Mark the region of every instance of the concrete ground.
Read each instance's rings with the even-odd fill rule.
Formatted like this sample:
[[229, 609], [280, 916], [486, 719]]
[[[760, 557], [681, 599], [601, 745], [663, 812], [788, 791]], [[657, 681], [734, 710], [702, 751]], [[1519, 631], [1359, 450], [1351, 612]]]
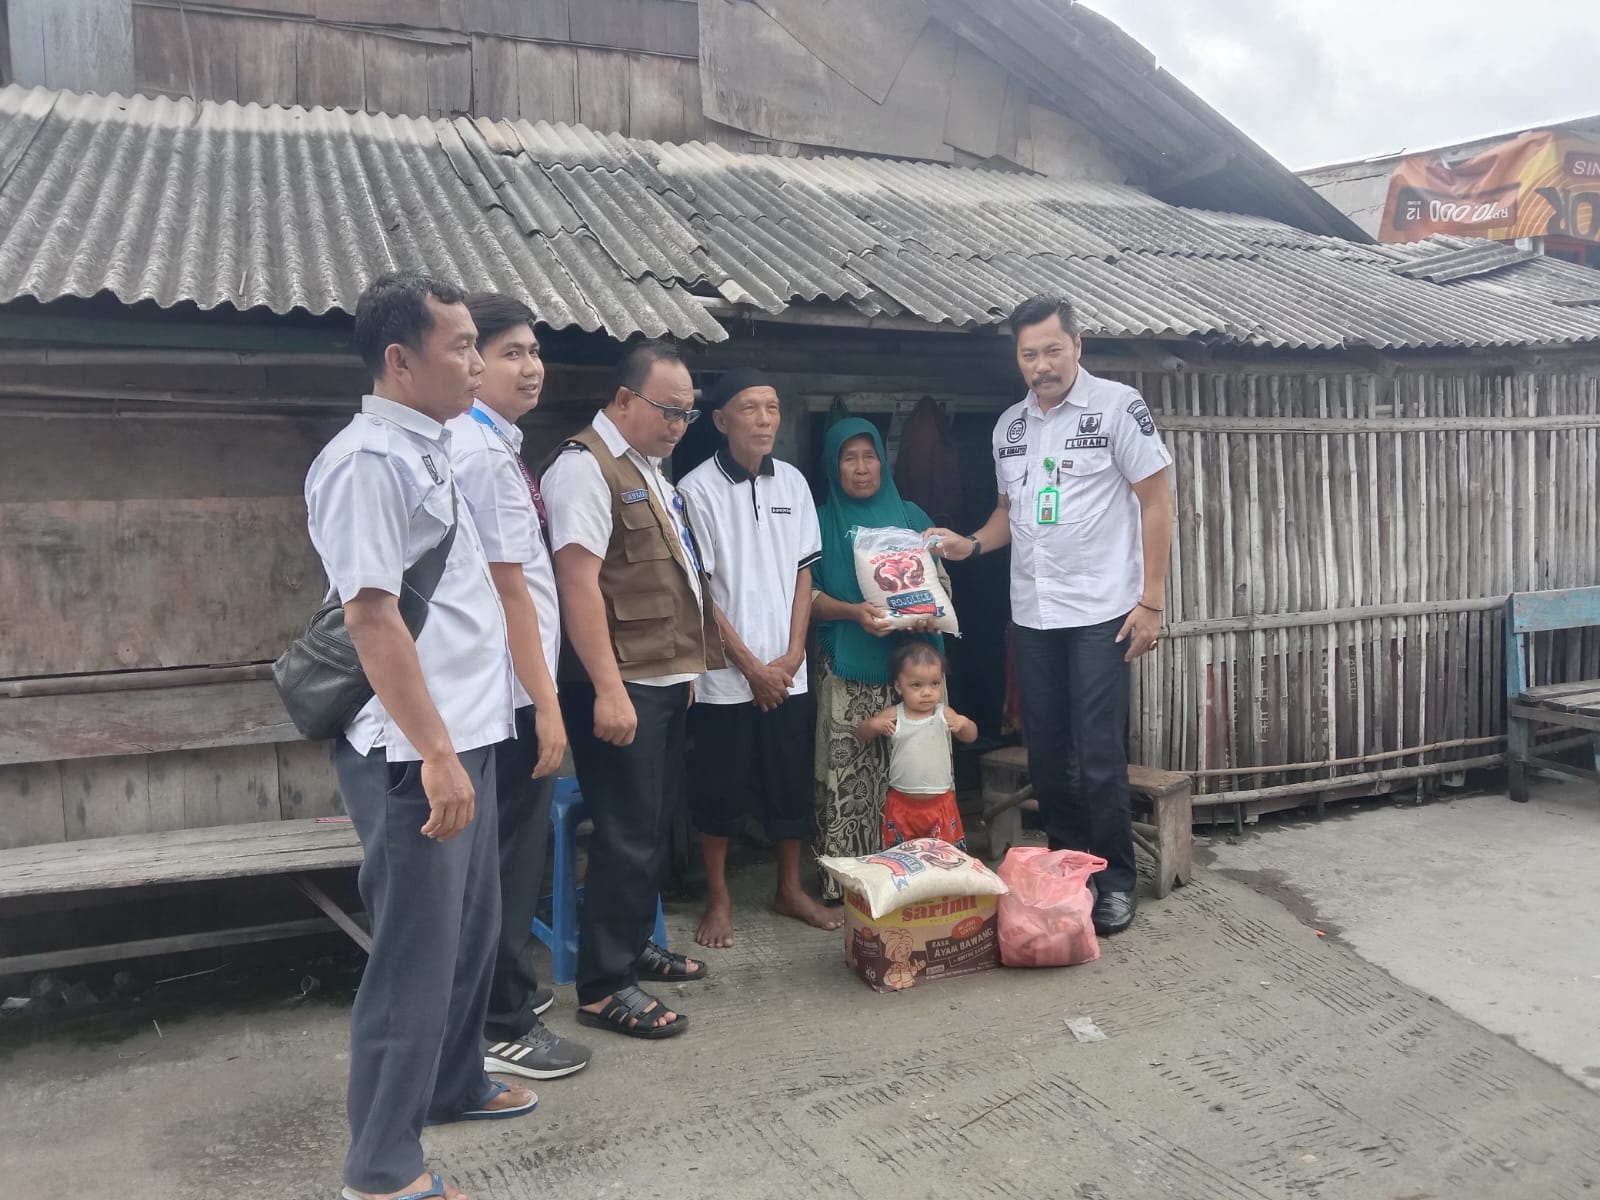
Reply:
[[[596, 1062], [579, 1077], [540, 1085], [541, 1106], [529, 1119], [428, 1130], [429, 1161], [477, 1200], [541, 1200], [836, 1197], [882, 1200], [929, 1196], [1045, 1200], [1560, 1200], [1600, 1190], [1600, 1096], [1451, 1007], [1480, 975], [1449, 956], [1448, 941], [1492, 966], [1494, 909], [1521, 898], [1543, 857], [1529, 840], [1517, 886], [1470, 890], [1484, 863], [1520, 831], [1583, 828], [1581, 811], [1560, 797], [1496, 814], [1474, 801], [1265, 834], [1216, 852], [1227, 870], [1283, 870], [1333, 920], [1344, 895], [1374, 890], [1358, 872], [1341, 879], [1312, 870], [1365, 858], [1398, 878], [1380, 883], [1397, 905], [1350, 906], [1340, 936], [1322, 938], [1290, 908], [1276, 878], [1267, 892], [1210, 868], [1166, 901], [1146, 903], [1132, 932], [1107, 942], [1100, 962], [1062, 971], [997, 971], [879, 996], [845, 970], [839, 936], [805, 930], [760, 909], [771, 875], [762, 863], [740, 871], [742, 937], [736, 949], [712, 954], [715, 976], [674, 996], [695, 1022], [686, 1037], [653, 1045], [595, 1033]], [[345, 1014], [338, 1005], [269, 1000], [245, 1010], [200, 1013], [108, 1043], [42, 1033], [0, 1059], [0, 1175], [7, 1195], [31, 1199], [332, 1200], [344, 1143]], [[1429, 829], [1431, 889], [1405, 884], [1400, 838]], [[1079, 1044], [1064, 1025], [1070, 1016], [1093, 1017], [1107, 1040]], [[696, 913], [686, 908], [669, 915], [675, 945], [685, 946]], [[1457, 982], [1445, 988], [1421, 952], [1430, 942]], [[548, 1017], [559, 1030], [572, 1031], [570, 991]], [[1482, 850], [1467, 852], [1449, 841], [1469, 821]], [[1562, 876], [1543, 874], [1538, 895], [1562, 893]], [[1555, 939], [1559, 931], [1511, 923], [1500, 927]], [[1394, 975], [1362, 953], [1391, 956]], [[1296, 840], [1326, 839], [1319, 854]]]
[[1529, 804], [1515, 805], [1503, 794], [1469, 796], [1419, 807], [1407, 803], [1331, 809], [1322, 822], [1265, 819], [1244, 840], [1208, 839], [1212, 865], [1231, 878], [1277, 893], [1307, 920], [1344, 940], [1367, 960], [1555, 1065], [1593, 1089], [1600, 1086], [1600, 842], [1600, 795], [1592, 784], [1552, 780], [1539, 783]]

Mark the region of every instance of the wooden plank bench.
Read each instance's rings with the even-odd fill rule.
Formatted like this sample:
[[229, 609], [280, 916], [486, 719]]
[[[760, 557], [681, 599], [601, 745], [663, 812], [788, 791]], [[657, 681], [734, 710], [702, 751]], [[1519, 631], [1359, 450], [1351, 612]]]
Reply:
[[[1543, 631], [1600, 626], [1600, 587], [1510, 594], [1506, 604], [1507, 759], [1511, 799], [1523, 803], [1529, 799], [1529, 771], [1539, 769], [1592, 781], [1600, 781], [1600, 678], [1528, 687], [1532, 636]], [[1583, 768], [1534, 754], [1534, 732], [1539, 723], [1561, 726], [1593, 734], [1595, 768]]]
[[0, 958], [0, 977], [100, 962], [296, 936], [338, 927], [368, 951], [371, 938], [310, 876], [311, 872], [360, 866], [363, 852], [353, 827], [346, 818], [310, 818], [196, 828], [0, 849], [0, 912], [8, 904], [70, 894], [116, 892], [155, 885], [193, 884], [253, 877], [281, 876], [307, 896], [325, 915], [317, 918], [11, 956]]
[[[1167, 896], [1174, 886], [1188, 883], [1192, 870], [1192, 783], [1187, 775], [1131, 764], [1127, 770], [1135, 808], [1134, 843], [1155, 861], [1155, 894], [1158, 898]], [[1026, 747], [1008, 747], [988, 752], [982, 758], [984, 817], [989, 829], [991, 857], [1000, 858], [1021, 839], [1021, 813], [1025, 807], [1037, 812], [1037, 803], [1028, 775]]]

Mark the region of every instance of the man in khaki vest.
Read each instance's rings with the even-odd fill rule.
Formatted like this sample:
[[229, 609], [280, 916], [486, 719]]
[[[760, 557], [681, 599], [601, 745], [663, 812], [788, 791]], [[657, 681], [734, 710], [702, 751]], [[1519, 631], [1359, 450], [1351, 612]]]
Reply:
[[690, 373], [672, 347], [647, 341], [629, 350], [619, 365], [613, 399], [586, 429], [564, 444], [543, 479], [566, 644], [563, 650], [561, 700], [580, 785], [594, 823], [580, 930], [577, 981], [580, 1023], [642, 1038], [663, 1038], [685, 1031], [687, 1018], [639, 988], [639, 980], [681, 982], [705, 978], [706, 965], [665, 951], [649, 940], [681, 786], [687, 709], [692, 701], [692, 682], [706, 670], [725, 665], [708, 585], [683, 501], [659, 467], [698, 415]]

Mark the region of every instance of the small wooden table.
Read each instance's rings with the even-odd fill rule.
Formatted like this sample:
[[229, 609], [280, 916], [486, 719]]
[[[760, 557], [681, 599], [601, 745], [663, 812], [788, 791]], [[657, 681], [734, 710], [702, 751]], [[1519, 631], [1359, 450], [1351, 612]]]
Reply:
[[[1136, 815], [1148, 816], [1148, 821], [1134, 820], [1134, 843], [1155, 861], [1155, 896], [1166, 897], [1174, 886], [1187, 883], [1192, 873], [1192, 783], [1187, 775], [1131, 764], [1128, 771]], [[1021, 838], [1021, 812], [1026, 808], [1037, 812], [1038, 805], [1028, 774], [1026, 747], [1008, 747], [986, 753], [981, 760], [983, 775], [984, 817], [989, 829], [991, 857], [999, 858]]]

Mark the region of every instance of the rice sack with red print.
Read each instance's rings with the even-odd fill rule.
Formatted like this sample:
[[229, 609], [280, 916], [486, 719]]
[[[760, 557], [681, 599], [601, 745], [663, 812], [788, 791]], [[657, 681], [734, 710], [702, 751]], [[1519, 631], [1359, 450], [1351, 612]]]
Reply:
[[960, 631], [955, 611], [940, 579], [936, 565], [921, 535], [909, 529], [890, 527], [865, 527], [856, 529], [854, 539], [854, 558], [857, 580], [865, 600], [884, 609], [895, 622], [909, 623], [930, 618], [932, 630], [959, 636]]
[[842, 886], [845, 903], [845, 964], [879, 992], [899, 990], [933, 980], [971, 973], [1000, 966], [996, 902], [1007, 886], [981, 862], [945, 842], [931, 838], [908, 841], [874, 855], [851, 858], [823, 857], [818, 861]]

